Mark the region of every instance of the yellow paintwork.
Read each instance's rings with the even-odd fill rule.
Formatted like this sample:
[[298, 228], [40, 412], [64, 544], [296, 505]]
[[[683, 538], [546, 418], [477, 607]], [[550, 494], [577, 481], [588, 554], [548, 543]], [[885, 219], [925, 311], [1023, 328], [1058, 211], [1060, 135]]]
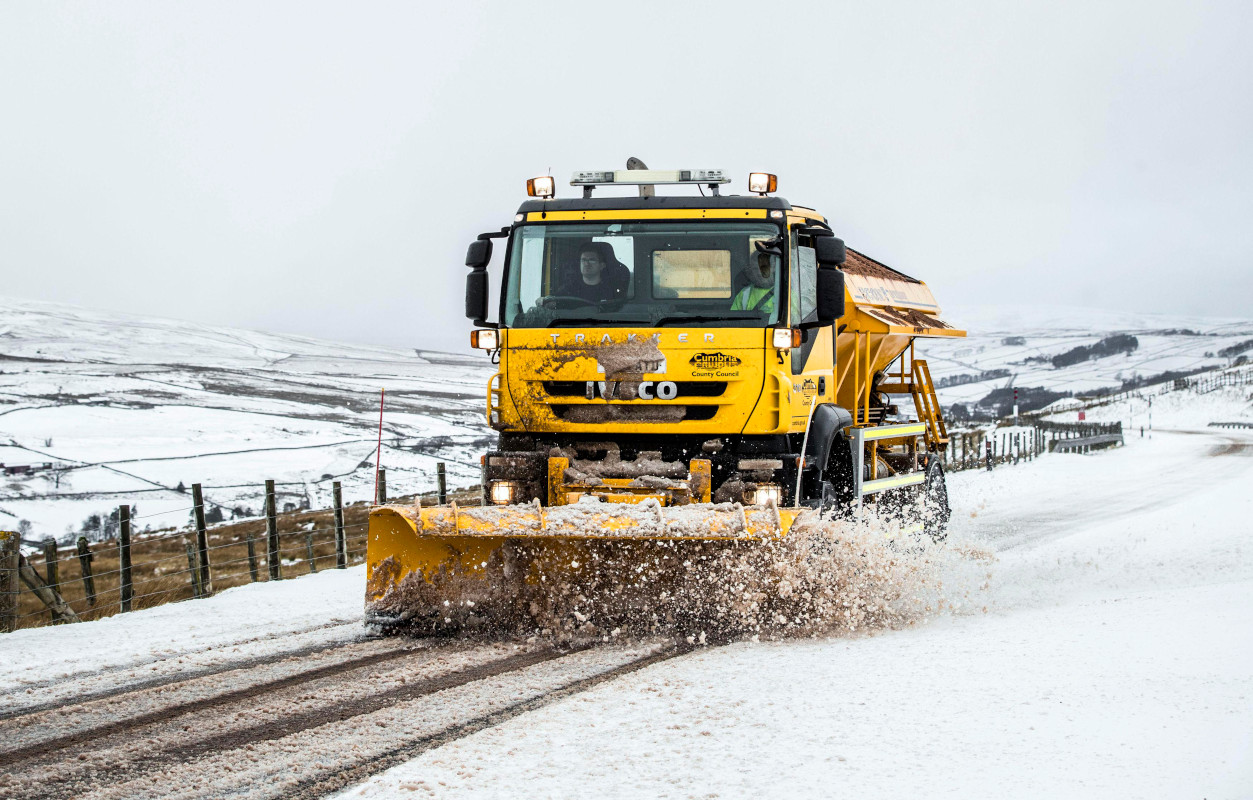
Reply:
[[[763, 433], [783, 430], [775, 420], [767, 420], [768, 427], [745, 427], [762, 393], [762, 377], [767, 353], [776, 353], [769, 345], [770, 330], [745, 328], [700, 328], [689, 330], [666, 328], [651, 331], [591, 327], [577, 330], [509, 329], [500, 357], [507, 402], [502, 399], [499, 430], [525, 430], [531, 432], [620, 432], [661, 431], [665, 432], [708, 431]], [[545, 381], [599, 382], [607, 379], [599, 358], [608, 350], [650, 340], [654, 336], [665, 359], [664, 370], [631, 375], [628, 381], [723, 381], [728, 385], [720, 397], [683, 397], [673, 400], [606, 400], [598, 395], [591, 399], [583, 395], [553, 397], [545, 392]], [[563, 421], [555, 412], [552, 405], [602, 408], [606, 405], [655, 408], [669, 405], [718, 407], [711, 419], [673, 422], [605, 421], [578, 423]], [[718, 353], [740, 362], [707, 368], [691, 363], [698, 353]]]
[[[546, 508], [535, 505], [478, 508], [379, 506], [370, 511], [367, 553], [368, 601], [376, 601], [415, 571], [428, 580], [441, 568], [467, 575], [483, 575], [495, 552], [509, 540], [525, 540], [557, 549], [576, 539], [629, 540], [767, 540], [784, 537], [801, 510], [769, 507], [713, 507], [625, 509], [597, 504]], [[376, 575], [387, 575], [387, 581], [375, 580]]]
[[558, 221], [604, 220], [629, 220], [648, 219], [652, 220], [673, 219], [766, 219], [768, 215], [767, 209], [641, 209], [619, 210], [590, 210], [529, 212], [527, 216], [527, 222]]

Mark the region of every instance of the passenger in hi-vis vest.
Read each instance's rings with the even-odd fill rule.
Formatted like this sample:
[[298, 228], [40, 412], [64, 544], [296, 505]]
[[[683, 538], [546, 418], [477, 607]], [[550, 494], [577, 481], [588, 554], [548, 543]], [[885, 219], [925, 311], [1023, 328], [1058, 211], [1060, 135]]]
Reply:
[[763, 252], [751, 254], [743, 272], [750, 282], [735, 296], [730, 311], [760, 311], [773, 314], [775, 307], [775, 259], [771, 254]]

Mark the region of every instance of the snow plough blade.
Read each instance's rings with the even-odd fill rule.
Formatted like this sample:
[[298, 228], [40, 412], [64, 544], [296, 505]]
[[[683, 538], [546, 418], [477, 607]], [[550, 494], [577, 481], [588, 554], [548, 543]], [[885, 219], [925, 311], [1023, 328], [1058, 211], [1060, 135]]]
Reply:
[[517, 599], [519, 586], [535, 587], [547, 581], [560, 581], [571, 575], [583, 575], [604, 559], [603, 553], [630, 549], [633, 543], [776, 540], [786, 536], [800, 510], [763, 506], [699, 503], [668, 508], [651, 499], [636, 503], [583, 502], [562, 506], [518, 505], [459, 508], [455, 505], [440, 507], [381, 506], [371, 510], [368, 530], [366, 612], [367, 622], [387, 629], [409, 625], [433, 629], [463, 627], [466, 621], [507, 612], [504, 608]]

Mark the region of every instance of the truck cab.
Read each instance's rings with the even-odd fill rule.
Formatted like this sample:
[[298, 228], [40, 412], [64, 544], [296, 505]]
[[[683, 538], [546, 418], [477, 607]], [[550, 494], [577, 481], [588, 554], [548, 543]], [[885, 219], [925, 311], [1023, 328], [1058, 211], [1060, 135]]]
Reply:
[[[497, 358], [500, 368], [488, 387], [487, 421], [500, 435], [498, 448], [484, 457], [484, 498], [487, 503], [561, 505], [590, 497], [605, 502], [637, 502], [649, 496], [668, 506], [704, 502], [818, 506], [860, 500], [866, 483], [908, 473], [924, 474], [928, 455], [946, 442], [934, 394], [911, 357], [918, 336], [963, 335], [938, 318], [939, 309], [926, 285], [846, 247], [823, 215], [774, 195], [774, 175], [750, 175], [750, 196], [722, 196], [718, 189], [730, 180], [719, 170], [577, 172], [571, 184], [583, 187], [583, 198], [557, 199], [549, 175], [527, 182], [533, 198], [520, 205], [510, 226], [481, 235], [468, 252], [467, 315], [478, 325], [471, 342]], [[909, 421], [891, 401], [891, 390], [915, 395], [918, 412], [908, 433], [865, 440], [854, 432]], [[487, 268], [497, 239], [506, 240], [498, 306], [489, 322]], [[693, 183], [709, 190], [709, 196], [657, 196], [655, 186]], [[594, 197], [597, 186], [639, 185], [639, 197]]]

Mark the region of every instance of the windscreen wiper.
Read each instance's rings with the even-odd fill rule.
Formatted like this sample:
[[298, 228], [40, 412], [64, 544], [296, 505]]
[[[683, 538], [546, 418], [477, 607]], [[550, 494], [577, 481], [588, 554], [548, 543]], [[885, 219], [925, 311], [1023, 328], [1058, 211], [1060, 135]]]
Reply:
[[547, 327], [552, 327], [560, 325], [588, 325], [603, 326], [626, 325], [646, 325], [651, 324], [646, 320], [635, 320], [609, 319], [597, 317], [576, 318], [566, 317], [558, 317], [548, 322]]
[[739, 319], [748, 320], [761, 320], [763, 315], [753, 312], [742, 312], [738, 314], [725, 313], [715, 316], [674, 315], [659, 318], [651, 323], [653, 327], [660, 327], [669, 323], [700, 322], [714, 322]]

